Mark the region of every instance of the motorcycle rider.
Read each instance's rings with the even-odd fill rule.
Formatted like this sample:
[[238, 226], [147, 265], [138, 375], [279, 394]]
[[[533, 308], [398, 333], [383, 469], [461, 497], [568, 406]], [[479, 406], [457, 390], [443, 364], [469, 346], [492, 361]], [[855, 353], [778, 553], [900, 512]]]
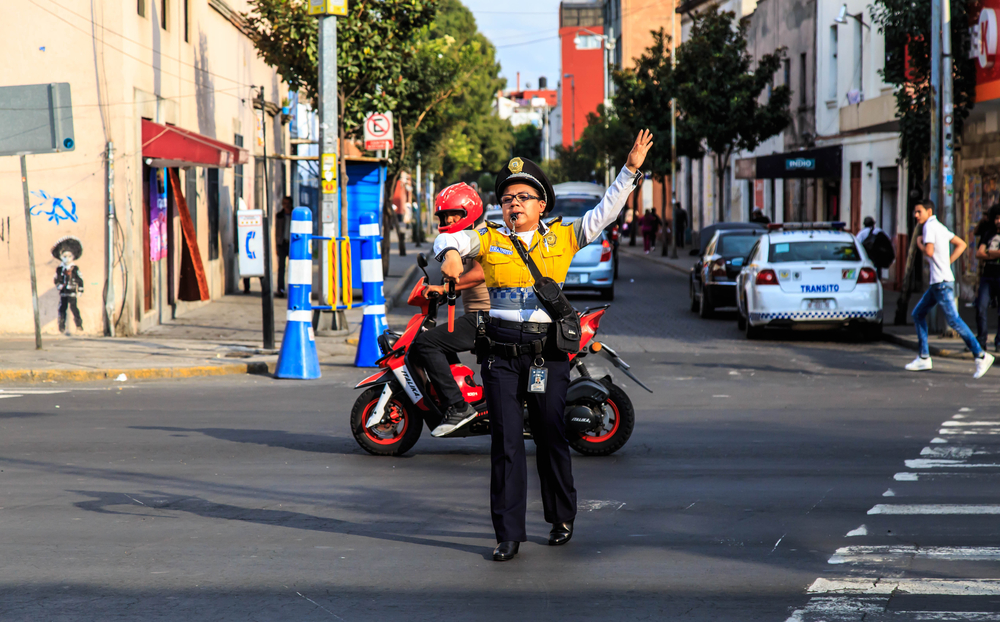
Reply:
[[534, 280], [514, 245], [516, 238], [542, 273], [560, 283], [564, 282], [574, 254], [599, 236], [601, 231], [617, 218], [641, 173], [640, 168], [652, 144], [652, 133], [644, 129], [637, 137], [625, 164], [599, 204], [575, 221], [542, 223], [541, 216], [555, 205], [554, 189], [541, 168], [527, 159], [514, 157], [497, 176], [494, 190], [502, 206], [505, 226], [491, 226], [475, 232], [442, 233], [435, 241], [434, 250], [446, 279], [459, 279], [464, 272], [462, 258], [474, 258], [482, 265], [492, 305], [484, 327], [486, 338], [477, 344], [491, 426], [491, 514], [498, 544], [492, 556], [495, 561], [507, 561], [517, 554], [520, 542], [526, 541], [527, 471], [523, 433], [523, 404], [527, 404], [530, 428], [534, 439], [545, 521], [553, 524], [547, 543], [560, 546], [570, 540], [577, 508], [568, 443], [565, 433], [564, 410], [570, 370], [567, 354], [555, 348], [552, 319], [540, 304], [532, 288]]
[[[409, 354], [424, 370], [437, 392], [444, 418], [432, 431], [433, 437], [445, 436], [478, 416], [478, 412], [465, 399], [450, 370], [450, 359], [457, 353], [474, 349], [478, 312], [489, 312], [490, 304], [482, 267], [470, 258], [463, 261], [463, 272], [456, 283], [456, 291], [461, 291], [465, 314], [455, 320], [453, 332], [449, 332], [446, 324], [420, 334], [414, 339]], [[435, 214], [439, 221], [439, 232], [454, 233], [475, 228], [480, 223], [484, 213], [483, 205], [478, 193], [466, 183], [457, 183], [443, 189], [435, 198]], [[446, 287], [430, 285], [425, 291], [433, 291], [443, 296], [446, 292]]]

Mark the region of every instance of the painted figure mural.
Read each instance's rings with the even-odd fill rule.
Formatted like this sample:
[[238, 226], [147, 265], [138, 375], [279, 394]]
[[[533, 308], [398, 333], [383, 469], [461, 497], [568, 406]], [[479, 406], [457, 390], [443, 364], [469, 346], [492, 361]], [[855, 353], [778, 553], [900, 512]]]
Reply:
[[72, 312], [77, 330], [84, 330], [81, 315], [77, 305], [77, 297], [84, 293], [84, 283], [78, 267], [73, 263], [79, 259], [83, 252], [82, 243], [78, 238], [71, 236], [66, 236], [57, 241], [51, 250], [52, 255], [62, 263], [56, 268], [54, 282], [60, 294], [60, 302], [58, 310], [58, 323], [59, 331], [69, 335], [66, 325], [67, 309]]

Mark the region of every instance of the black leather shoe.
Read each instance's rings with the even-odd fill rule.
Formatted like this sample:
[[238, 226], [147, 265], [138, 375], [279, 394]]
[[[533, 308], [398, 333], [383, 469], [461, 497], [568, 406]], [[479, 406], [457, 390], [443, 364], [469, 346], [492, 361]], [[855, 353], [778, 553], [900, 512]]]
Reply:
[[507, 561], [513, 559], [518, 552], [519, 548], [519, 542], [515, 541], [503, 541], [505, 542], [500, 542], [493, 552], [493, 561]]
[[568, 522], [557, 523], [553, 524], [552, 528], [549, 535], [548, 544], [551, 546], [556, 546], [565, 544], [571, 539], [573, 532], [573, 521], [566, 521]]

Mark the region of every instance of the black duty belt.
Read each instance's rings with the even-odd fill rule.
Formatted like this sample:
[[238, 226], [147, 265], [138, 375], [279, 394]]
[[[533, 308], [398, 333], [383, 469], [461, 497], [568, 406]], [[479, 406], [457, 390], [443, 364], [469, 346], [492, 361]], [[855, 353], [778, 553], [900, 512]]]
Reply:
[[508, 359], [515, 358], [522, 355], [530, 355], [537, 356], [541, 355], [544, 349], [547, 338], [543, 338], [526, 343], [502, 343], [493, 341], [487, 337], [477, 344], [477, 354], [481, 356], [486, 355], [495, 355]]
[[535, 322], [517, 322], [505, 320], [489, 316], [487, 321], [491, 324], [500, 328], [516, 330], [527, 333], [540, 334], [547, 334], [552, 324], [548, 322], [541, 323]]

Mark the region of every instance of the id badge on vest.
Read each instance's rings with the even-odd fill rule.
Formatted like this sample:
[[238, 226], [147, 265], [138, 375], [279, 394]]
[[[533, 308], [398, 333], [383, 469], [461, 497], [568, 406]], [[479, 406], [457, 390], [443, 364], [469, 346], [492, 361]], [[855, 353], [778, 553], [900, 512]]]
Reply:
[[538, 357], [533, 365], [529, 368], [528, 389], [528, 393], [544, 394], [547, 389], [547, 382], [548, 370], [543, 366], [545, 361]]

